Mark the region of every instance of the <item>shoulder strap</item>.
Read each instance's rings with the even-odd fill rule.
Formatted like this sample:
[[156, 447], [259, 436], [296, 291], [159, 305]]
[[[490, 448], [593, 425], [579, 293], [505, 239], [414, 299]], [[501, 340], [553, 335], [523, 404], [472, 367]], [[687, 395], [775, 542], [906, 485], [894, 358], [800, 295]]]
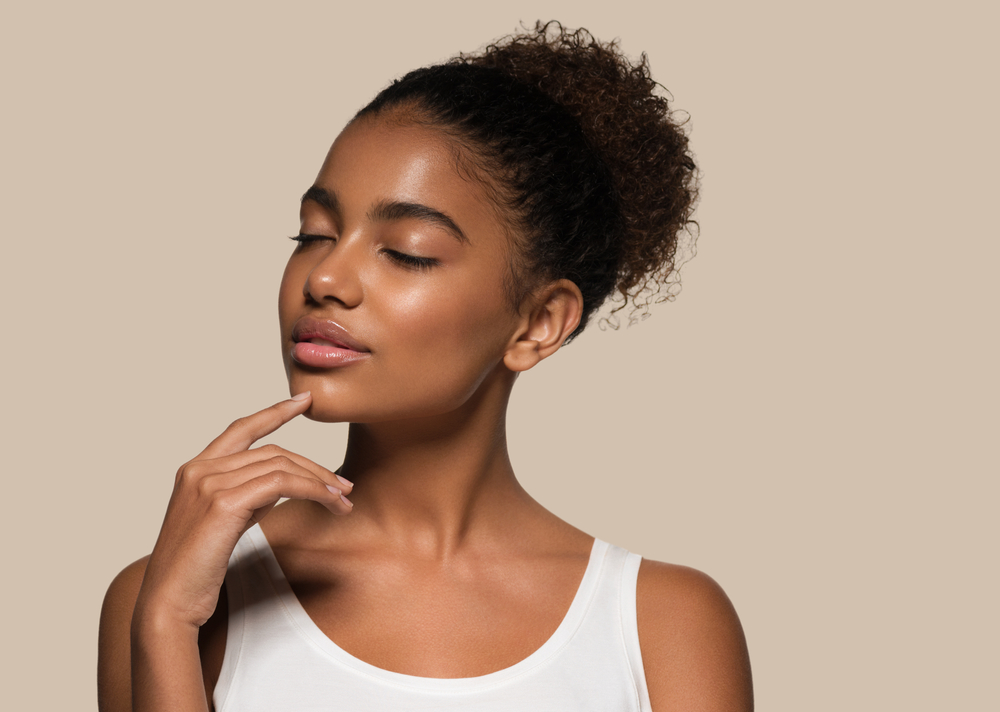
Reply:
[[228, 607], [227, 637], [223, 662], [213, 695], [213, 707], [219, 712], [225, 709], [225, 703], [234, 680], [243, 646], [245, 620], [245, 612], [248, 590], [253, 585], [247, 578], [256, 555], [251, 540], [245, 533], [238, 543], [230, 559], [225, 580], [226, 584]]
[[625, 649], [642, 712], [651, 712], [651, 707], [639, 642], [637, 616], [637, 581], [641, 558], [638, 554], [628, 553], [622, 569], [620, 585], [620, 610]]

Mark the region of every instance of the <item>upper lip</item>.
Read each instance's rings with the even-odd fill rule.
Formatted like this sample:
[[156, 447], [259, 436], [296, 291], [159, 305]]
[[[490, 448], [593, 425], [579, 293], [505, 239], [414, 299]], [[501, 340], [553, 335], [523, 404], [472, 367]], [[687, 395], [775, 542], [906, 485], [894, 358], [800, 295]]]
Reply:
[[327, 340], [338, 346], [360, 352], [369, 352], [368, 348], [358, 341], [342, 326], [331, 320], [322, 320], [307, 316], [299, 319], [292, 328], [292, 339], [295, 343], [317, 338]]

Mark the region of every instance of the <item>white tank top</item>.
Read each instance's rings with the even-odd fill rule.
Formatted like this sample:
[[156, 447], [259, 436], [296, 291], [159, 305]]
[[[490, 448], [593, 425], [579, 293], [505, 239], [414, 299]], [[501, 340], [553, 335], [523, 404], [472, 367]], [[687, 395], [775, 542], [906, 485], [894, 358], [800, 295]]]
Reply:
[[213, 697], [217, 712], [340, 710], [356, 712], [427, 710], [546, 712], [552, 711], [651, 712], [639, 646], [636, 619], [636, 580], [641, 557], [596, 539], [583, 578], [571, 605], [556, 631], [539, 649], [513, 666], [482, 676], [467, 678], [424, 678], [392, 672], [365, 663], [340, 648], [314, 624], [294, 594], [261, 530], [256, 525], [243, 536], [232, 555], [226, 579], [229, 605], [228, 635], [223, 666]]

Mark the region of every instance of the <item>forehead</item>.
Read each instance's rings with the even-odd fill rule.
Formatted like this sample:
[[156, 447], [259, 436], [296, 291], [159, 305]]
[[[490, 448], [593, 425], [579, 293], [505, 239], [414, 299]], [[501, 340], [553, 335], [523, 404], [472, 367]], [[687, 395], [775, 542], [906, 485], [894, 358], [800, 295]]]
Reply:
[[362, 210], [379, 201], [399, 201], [426, 205], [446, 213], [460, 223], [474, 223], [477, 230], [499, 222], [496, 206], [487, 187], [462, 166], [460, 147], [442, 131], [434, 128], [377, 117], [363, 117], [348, 125], [336, 139], [325, 160], [316, 181], [317, 185], [336, 193], [342, 203], [353, 203]]

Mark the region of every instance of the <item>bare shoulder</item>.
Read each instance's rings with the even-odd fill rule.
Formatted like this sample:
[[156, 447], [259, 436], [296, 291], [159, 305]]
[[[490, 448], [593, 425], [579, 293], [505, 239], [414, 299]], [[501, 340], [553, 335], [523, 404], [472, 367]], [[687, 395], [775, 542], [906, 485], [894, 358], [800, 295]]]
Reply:
[[639, 572], [637, 587], [637, 620], [641, 651], [653, 712], [680, 710], [696, 712], [749, 711], [753, 709], [752, 687], [749, 659], [743, 630], [735, 610], [722, 588], [710, 576], [690, 568], [643, 559]]
[[[98, 649], [98, 705], [100, 712], [132, 712], [131, 685], [131, 619], [143, 580], [149, 555], [134, 562], [121, 571], [111, 583], [105, 596], [100, 618]], [[199, 633], [199, 643], [207, 696], [210, 700], [223, 663], [227, 631], [228, 606], [224, 583], [216, 611]]]
[[131, 620], [148, 561], [148, 556], [129, 565], [117, 575], [110, 585], [101, 610], [98, 646], [98, 705], [101, 712], [126, 712], [131, 710], [130, 638]]

